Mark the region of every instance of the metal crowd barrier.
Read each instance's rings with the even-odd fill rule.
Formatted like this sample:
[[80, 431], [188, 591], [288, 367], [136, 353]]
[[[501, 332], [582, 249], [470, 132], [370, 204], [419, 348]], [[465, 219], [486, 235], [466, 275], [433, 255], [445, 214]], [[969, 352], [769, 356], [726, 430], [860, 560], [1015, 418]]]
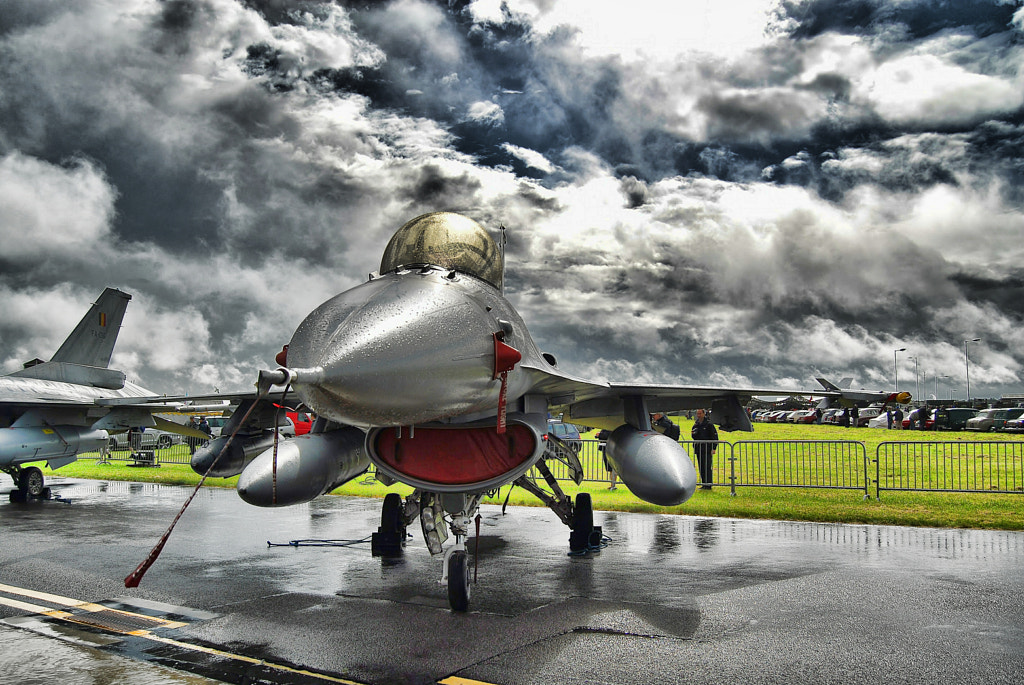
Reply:
[[[877, 499], [882, 491], [913, 491], [1024, 494], [1024, 442], [998, 441], [903, 442], [895, 441], [879, 443], [874, 459], [868, 459], [865, 443], [857, 441], [769, 440], [731, 442], [719, 441], [713, 459], [711, 486], [729, 487], [733, 495], [741, 487], [768, 487], [855, 490], [867, 497], [873, 483]], [[189, 464], [192, 450], [186, 440], [166, 448], [153, 448], [142, 445], [122, 445], [108, 451], [102, 460], [133, 462], [142, 466], [147, 461], [138, 458], [140, 452], [155, 451], [155, 464]], [[611, 474], [604, 463], [602, 442], [591, 439], [581, 441], [578, 455], [583, 468], [585, 482], [610, 482]], [[552, 459], [547, 465], [558, 480], [571, 480], [567, 466]], [[697, 466], [695, 441], [681, 440], [682, 445]]]
[[773, 441], [739, 441], [730, 445], [729, 468], [729, 480], [721, 484], [730, 486], [734, 495], [736, 488], [748, 486], [859, 490], [868, 498], [868, 464], [866, 446], [858, 441], [837, 440], [831, 441], [793, 440]]
[[876, 497], [882, 490], [893, 491], [906, 490], [975, 493], [979, 492], [1017, 494], [1024, 493], [1024, 442], [983, 441], [973, 442], [950, 441], [946, 442], [884, 442], [879, 444], [876, 451]]
[[111, 445], [100, 457], [99, 462], [123, 461], [140, 466], [146, 465], [157, 466], [161, 464], [190, 464], [192, 450], [188, 442], [189, 438], [184, 438], [181, 442], [164, 447], [145, 441], [139, 434], [133, 434], [130, 441], [113, 441]]
[[[713, 461], [711, 486], [729, 487], [733, 495], [741, 487], [770, 487], [851, 490], [861, 492], [867, 499], [874, 484], [876, 499], [884, 491], [908, 490], [917, 491], [1024, 494], [1024, 442], [979, 441], [975, 442], [884, 442], [879, 445], [874, 458], [869, 458], [865, 444], [859, 441], [763, 440], [759, 441], [718, 442]], [[603, 460], [603, 444], [595, 440], [583, 440], [579, 455], [584, 471], [584, 482], [611, 482]], [[551, 461], [548, 466], [559, 480], [569, 480], [568, 471], [560, 464]], [[697, 468], [694, 441], [682, 440], [682, 444]]]

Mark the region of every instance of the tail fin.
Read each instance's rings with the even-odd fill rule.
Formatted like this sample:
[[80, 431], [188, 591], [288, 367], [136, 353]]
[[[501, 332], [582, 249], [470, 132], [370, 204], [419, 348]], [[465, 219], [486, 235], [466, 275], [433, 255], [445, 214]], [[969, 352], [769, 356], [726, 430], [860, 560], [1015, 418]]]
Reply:
[[841, 392], [842, 389], [840, 387], [824, 378], [818, 378], [816, 379], [822, 387], [826, 390], [833, 392]]
[[107, 287], [52, 358], [50, 362], [60, 362], [102, 368], [108, 367], [112, 353], [131, 294]]

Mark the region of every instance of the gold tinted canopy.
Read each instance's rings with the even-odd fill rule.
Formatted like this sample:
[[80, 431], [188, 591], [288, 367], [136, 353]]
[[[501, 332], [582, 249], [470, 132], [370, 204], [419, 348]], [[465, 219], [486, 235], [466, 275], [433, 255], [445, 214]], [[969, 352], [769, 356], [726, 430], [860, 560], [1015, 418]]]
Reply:
[[502, 260], [497, 245], [488, 232], [475, 221], [465, 216], [450, 212], [436, 212], [419, 216], [404, 224], [392, 237], [383, 254], [380, 269], [381, 275], [404, 266], [435, 265], [474, 276], [486, 281], [500, 290], [502, 286], [503, 276]]

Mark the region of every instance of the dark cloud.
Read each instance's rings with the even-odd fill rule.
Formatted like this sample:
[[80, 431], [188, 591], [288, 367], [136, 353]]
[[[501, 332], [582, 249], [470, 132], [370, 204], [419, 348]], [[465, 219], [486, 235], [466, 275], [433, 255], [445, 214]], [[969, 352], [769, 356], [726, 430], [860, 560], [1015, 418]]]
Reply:
[[[0, 16], [0, 235], [5, 240], [0, 296], [22, 304], [44, 292], [51, 307], [72, 312], [108, 284], [136, 293], [121, 362], [167, 391], [249, 386], [252, 369], [269, 359], [308, 309], [374, 270], [390, 233], [414, 215], [438, 209], [465, 211], [490, 227], [509, 227], [507, 287], [543, 347], [556, 353], [565, 369], [619, 379], [702, 382], [802, 382], [818, 373], [856, 376], [863, 385], [885, 386], [896, 345], [953, 374], [962, 358], [958, 340], [982, 336], [970, 379], [984, 389], [1018, 391], [1024, 359], [1013, 341], [1022, 319], [1019, 234], [1024, 225], [1024, 119], [1017, 73], [1022, 55], [1014, 5], [995, 2], [784, 2], [753, 43], [661, 54], [654, 49], [661, 26], [649, 25], [650, 45], [599, 46], [583, 19], [549, 22], [561, 3], [521, 0], [485, 17], [479, 4], [405, 0], [380, 3], [265, 0], [125, 1], [124, 6], [106, 3], [7, 2]], [[65, 326], [39, 333], [26, 305], [2, 329], [8, 368], [36, 345], [55, 349]], [[730, 37], [740, 35], [744, 17], [730, 17]]]
[[921, 39], [946, 30], [967, 27], [976, 35], [983, 36], [1004, 31], [1009, 25], [1017, 8], [1015, 4], [990, 0], [919, 0], [900, 2], [888, 2], [884, 0], [801, 0], [793, 2], [782, 1], [778, 10], [780, 16], [797, 22], [797, 27], [791, 32], [794, 38], [809, 38], [828, 31], [863, 34], [875, 34], [896, 28], [904, 32], [903, 39]]

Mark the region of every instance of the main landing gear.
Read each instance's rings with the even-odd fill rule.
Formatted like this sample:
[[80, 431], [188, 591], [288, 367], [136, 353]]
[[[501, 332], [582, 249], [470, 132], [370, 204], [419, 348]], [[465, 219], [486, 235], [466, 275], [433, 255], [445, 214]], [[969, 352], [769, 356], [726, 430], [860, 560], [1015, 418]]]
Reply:
[[15, 466], [5, 470], [12, 478], [18, 489], [10, 492], [9, 496], [10, 502], [24, 502], [30, 499], [49, 499], [51, 495], [50, 489], [45, 486], [43, 472], [38, 467], [21, 467]]
[[[398, 493], [388, 493], [382, 507], [380, 528], [371, 536], [371, 551], [376, 556], [395, 556], [401, 554], [407, 539], [407, 526], [419, 517], [424, 540], [431, 555], [443, 555], [442, 584], [447, 586], [449, 605], [453, 612], [468, 612], [472, 587], [470, 555], [465, 545], [471, 530], [473, 517], [477, 515], [482, 495], [461, 493], [435, 493], [416, 490], [403, 501]], [[561, 490], [549, 469], [542, 461], [535, 464], [553, 492], [548, 492], [527, 476], [520, 477], [515, 483], [534, 494], [547, 504], [570, 529], [570, 554], [583, 554], [599, 549], [603, 543], [602, 528], [595, 525], [590, 493], [579, 493], [574, 501]], [[454, 544], [445, 550], [444, 545], [450, 534], [455, 536]]]
[[582, 554], [599, 549], [603, 543], [602, 527], [593, 525], [593, 513], [591, 495], [587, 493], [578, 493], [574, 504], [570, 496], [566, 495], [562, 490], [550, 470], [542, 460], [534, 466], [543, 477], [551, 491], [546, 491], [527, 474], [516, 480], [515, 484], [532, 493], [547, 505], [571, 529], [569, 541], [571, 554]]

